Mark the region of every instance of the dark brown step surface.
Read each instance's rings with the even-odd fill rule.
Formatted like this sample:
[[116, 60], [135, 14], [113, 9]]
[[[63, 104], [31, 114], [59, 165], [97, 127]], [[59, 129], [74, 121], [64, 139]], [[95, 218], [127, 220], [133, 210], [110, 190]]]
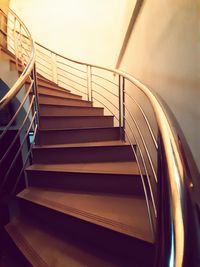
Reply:
[[139, 197], [99, 194], [73, 193], [56, 190], [33, 188], [35, 187], [30, 187], [17, 194], [18, 197], [53, 210], [84, 220], [121, 233], [152, 243], [153, 242], [153, 238], [149, 221], [145, 199]]
[[47, 116], [40, 116], [40, 129], [57, 129], [78, 128], [76, 129], [83, 128], [88, 128], [99, 127], [97, 128], [104, 127], [112, 127], [113, 125], [113, 116], [54, 116], [56, 117], [52, 116], [51, 117]]
[[133, 195], [143, 195], [144, 193], [140, 175], [136, 162], [130, 161], [132, 162], [121, 162], [120, 164], [117, 162], [86, 163], [62, 164], [34, 164], [30, 166], [26, 169], [28, 181], [29, 186], [41, 187], [45, 187], [54, 188], [71, 191], [88, 192], [96, 192], [109, 193]]
[[[14, 220], [5, 227], [7, 231], [17, 246], [28, 260], [32, 266], [37, 267], [81, 267], [85, 266], [90, 267], [115, 267], [119, 266], [123, 267], [125, 263], [127, 267], [133, 266], [133, 263], [127, 261], [127, 259], [120, 258], [120, 256], [109, 252], [100, 250], [99, 247], [86, 243], [80, 238], [72, 239], [71, 235], [62, 235], [56, 231], [34, 219], [23, 216], [17, 220]], [[140, 266], [134, 263], [134, 267], [138, 267]]]
[[48, 130], [43, 129], [39, 129], [39, 145], [62, 144], [73, 143], [77, 142], [77, 143], [93, 141], [93, 142], [98, 141], [102, 141], [119, 140], [120, 138], [120, 129], [117, 127], [103, 127], [99, 128], [98, 127], [94, 128], [90, 128], [72, 129], [46, 129]]
[[42, 94], [40, 94], [39, 97], [39, 104], [57, 105], [66, 106], [85, 106], [90, 107], [92, 106], [92, 102], [91, 102], [84, 100], [68, 98], [65, 98], [57, 96], [53, 96]]
[[103, 116], [104, 110], [103, 108], [97, 107], [80, 107], [76, 106], [76, 107], [71, 106], [67, 106], [51, 105], [40, 104], [40, 115], [43, 116], [84, 116]]
[[79, 95], [74, 94], [67, 91], [61, 90], [58, 88], [59, 89], [54, 89], [43, 86], [38, 85], [38, 89], [37, 91], [39, 94], [46, 95], [56, 96], [64, 98], [81, 99], [83, 98]]
[[67, 89], [62, 87], [63, 86], [60, 86], [53, 82], [47, 79], [39, 77], [37, 77], [38, 85], [42, 86], [46, 86], [44, 87], [51, 89], [55, 89], [62, 90], [66, 92], [70, 92], [71, 91]]
[[106, 141], [102, 142], [92, 142], [84, 143], [72, 144], [52, 145], [38, 146], [33, 147], [33, 163], [59, 164], [66, 163], [80, 162], [84, 163], [89, 162], [102, 162], [129, 161], [134, 159], [134, 154], [133, 154], [131, 145], [121, 141]]

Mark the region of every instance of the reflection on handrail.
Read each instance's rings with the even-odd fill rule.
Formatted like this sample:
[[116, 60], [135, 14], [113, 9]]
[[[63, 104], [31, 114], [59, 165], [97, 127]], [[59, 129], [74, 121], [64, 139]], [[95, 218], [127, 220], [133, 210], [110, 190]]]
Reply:
[[30, 60], [28, 61], [26, 66], [19, 78], [8, 92], [0, 101], [0, 110], [2, 110], [13, 98], [18, 93], [25, 82], [28, 78], [31, 73], [32, 70], [35, 62], [35, 47], [30, 33], [25, 25], [20, 19], [13, 11], [9, 9], [9, 13], [12, 14], [16, 21], [17, 20], [23, 28], [27, 34], [31, 44], [32, 50], [30, 54]]
[[[127, 137], [127, 133], [126, 126], [131, 127], [131, 132], [138, 131], [141, 139], [141, 130], [139, 126], [133, 127], [131, 121], [126, 117], [125, 110], [129, 110], [128, 114], [132, 113], [131, 109], [126, 102], [128, 96], [135, 104], [136, 104], [143, 118], [151, 137], [158, 156], [166, 159], [166, 166], [167, 174], [165, 178], [167, 180], [168, 190], [169, 194], [165, 193], [165, 196], [168, 200], [171, 217], [169, 222], [171, 231], [169, 234], [168, 241], [174, 233], [175, 241], [174, 246], [160, 246], [157, 251], [161, 254], [169, 255], [169, 251], [174, 254], [172, 266], [178, 267], [183, 266], [186, 234], [187, 230], [183, 219], [185, 215], [184, 204], [182, 200], [187, 198], [184, 188], [185, 176], [184, 164], [181, 158], [181, 152], [176, 141], [176, 134], [173, 130], [172, 122], [167, 118], [165, 109], [162, 105], [157, 95], [153, 93], [150, 89], [132, 76], [126, 73], [116, 69], [112, 69], [70, 59], [52, 51], [37, 43], [38, 50], [41, 47], [51, 53], [61, 58], [63, 62], [57, 60], [57, 63], [69, 66], [72, 69], [77, 69], [81, 66], [85, 66], [90, 68], [90, 78], [93, 86], [98, 86], [94, 78], [99, 76], [99, 78], [108, 79], [107, 76], [103, 77], [96, 73], [96, 70], [100, 70], [105, 72], [105, 74], [110, 73], [123, 78], [123, 85], [121, 81], [119, 83], [119, 95], [121, 98], [118, 109], [120, 125], [122, 123], [127, 140], [131, 143], [131, 136]], [[143, 93], [143, 97], [147, 98], [154, 112], [155, 119], [157, 124], [159, 137], [163, 146], [162, 156], [159, 154], [161, 150], [154, 133], [152, 129], [151, 123], [144, 109], [138, 104], [136, 99], [129, 94], [129, 90], [138, 90]], [[159, 168], [157, 173], [150, 155], [150, 151], [146, 142], [144, 146], [147, 153], [150, 165], [155, 178], [159, 180]], [[94, 92], [98, 95], [103, 96], [101, 92], [97, 91], [97, 87], [93, 88], [89, 81], [90, 89], [88, 86], [88, 97]], [[159, 205], [157, 208], [154, 200], [153, 203], [153, 209], [156, 216], [157, 212], [159, 217], [162, 211]], [[148, 179], [149, 188], [151, 192], [151, 197], [153, 201], [153, 194], [150, 179]], [[113, 95], [113, 91], [101, 84], [100, 85], [101, 89], [106, 89]], [[107, 106], [96, 96], [95, 100], [100, 103], [109, 110]], [[151, 218], [150, 206], [148, 202], [148, 197], [146, 197], [149, 214]], [[128, 81], [133, 88], [128, 88], [125, 84], [124, 81]], [[144, 191], [146, 192], [146, 186], [141, 172], [141, 177], [143, 181]], [[136, 155], [138, 166], [140, 166], [140, 160], [137, 156], [137, 152], [134, 152]], [[115, 113], [110, 109], [111, 114], [117, 117]], [[144, 157], [142, 155], [144, 166], [146, 166]], [[117, 85], [114, 81], [108, 81]], [[142, 148], [139, 154], [143, 154]], [[158, 266], [162, 266], [162, 262], [160, 262]], [[68, 62], [72, 65], [73, 63], [75, 66], [70, 66]], [[78, 81], [72, 80], [75, 84]], [[109, 101], [113, 104], [111, 98]], [[65, 80], [69, 79], [67, 76]], [[79, 89], [75, 86], [76, 90]], [[66, 81], [66, 86], [68, 85]]]
[[[24, 172], [26, 165], [30, 163], [31, 159], [31, 147], [29, 137], [30, 132], [34, 130], [33, 144], [34, 142], [38, 127], [38, 109], [36, 109], [37, 95], [36, 81], [35, 64], [35, 46], [31, 36], [28, 30], [24, 24], [12, 10], [8, 9], [7, 13], [5, 26], [6, 30], [5, 40], [5, 44], [2, 48], [3, 51], [10, 56], [10, 60], [17, 75], [21, 74], [6, 94], [0, 101], [0, 112], [4, 111], [5, 108], [8, 108], [11, 118], [6, 121], [1, 132], [0, 139], [1, 150], [0, 157], [0, 165], [4, 166], [4, 168], [0, 168], [1, 176], [0, 191], [9, 195], [17, 192], [22, 184], [25, 185], [25, 179]], [[11, 135], [12, 138], [8, 145], [5, 144]], [[11, 184], [11, 188], [8, 188], [7, 184]], [[14, 176], [17, 179], [10, 178]], [[10, 110], [10, 106], [13, 108]]]

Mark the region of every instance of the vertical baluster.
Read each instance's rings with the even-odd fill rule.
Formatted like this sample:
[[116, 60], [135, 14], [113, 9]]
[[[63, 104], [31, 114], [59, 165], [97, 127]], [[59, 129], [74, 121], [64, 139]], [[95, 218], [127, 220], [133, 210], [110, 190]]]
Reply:
[[87, 65], [87, 91], [88, 101], [93, 101], [93, 97], [92, 86], [92, 77], [91, 66], [89, 65]]
[[37, 77], [36, 66], [34, 63], [34, 67], [32, 73], [32, 79], [34, 80], [33, 87], [33, 92], [35, 96], [34, 105], [34, 106], [36, 113], [36, 126], [37, 124], [39, 129], [39, 105], [38, 101], [37, 86]]
[[122, 82], [122, 114], [123, 118], [122, 116], [123, 123], [122, 136], [122, 140], [125, 140], [125, 124], [126, 120], [125, 115], [125, 77], [123, 77]]
[[13, 30], [14, 36], [14, 41], [15, 53], [16, 65], [17, 71], [19, 69], [18, 64], [18, 46], [16, 32], [16, 17], [14, 17], [14, 26]]
[[51, 53], [51, 57], [52, 69], [52, 78], [53, 82], [57, 84], [58, 83], [58, 79], [57, 66], [57, 55], [53, 53]]
[[118, 97], [119, 103], [118, 102], [119, 106], [119, 121], [120, 135], [120, 139], [122, 136], [122, 119], [121, 108], [122, 104], [121, 106], [122, 101], [121, 96], [122, 95], [121, 92], [121, 77], [119, 74], [118, 87], [118, 91], [119, 99]]

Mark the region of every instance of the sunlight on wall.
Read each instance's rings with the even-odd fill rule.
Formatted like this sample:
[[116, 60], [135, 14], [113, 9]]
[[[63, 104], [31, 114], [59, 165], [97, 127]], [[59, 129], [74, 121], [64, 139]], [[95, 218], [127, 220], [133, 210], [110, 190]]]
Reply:
[[119, 53], [131, 14], [130, 6], [134, 7], [135, 1], [127, 0], [56, 0], [58, 1], [50, 0], [10, 0], [10, 6], [22, 19], [26, 24], [37, 41], [56, 51], [64, 54], [69, 57], [84, 61], [102, 65], [114, 66], [117, 60], [118, 53]]
[[200, 127], [200, 107], [199, 103], [200, 95], [200, 32], [199, 28], [200, 18], [200, 0], [193, 1], [189, 0], [175, 0], [162, 1], [152, 0], [145, 2], [134, 29], [120, 68], [132, 74], [137, 78], [155, 90], [164, 99], [171, 109], [179, 123], [183, 131], [198, 165], [200, 171], [200, 143], [199, 139]]

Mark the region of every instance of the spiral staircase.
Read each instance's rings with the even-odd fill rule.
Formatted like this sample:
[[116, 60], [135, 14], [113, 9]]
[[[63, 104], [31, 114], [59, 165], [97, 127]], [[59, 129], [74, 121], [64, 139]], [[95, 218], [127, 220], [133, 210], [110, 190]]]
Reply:
[[0, 102], [1, 133], [0, 140], [1, 151], [0, 156], [0, 164], [1, 178], [0, 182], [2, 206], [0, 211], [3, 215], [1, 232], [4, 242], [2, 249], [2, 266], [64, 267], [93, 266], [157, 266], [198, 266], [199, 262], [198, 256], [199, 242], [197, 235], [199, 224], [199, 206], [197, 174], [191, 166], [192, 158], [188, 161], [179, 130], [172, 125], [172, 120], [160, 99], [151, 90], [131, 76], [118, 70], [114, 70], [69, 59], [33, 41], [27, 28], [11, 9], [6, 14], [1, 11], [5, 26], [1, 33], [5, 40], [1, 47], [1, 59], [9, 78], [17, 75], [17, 79], [7, 90]]

